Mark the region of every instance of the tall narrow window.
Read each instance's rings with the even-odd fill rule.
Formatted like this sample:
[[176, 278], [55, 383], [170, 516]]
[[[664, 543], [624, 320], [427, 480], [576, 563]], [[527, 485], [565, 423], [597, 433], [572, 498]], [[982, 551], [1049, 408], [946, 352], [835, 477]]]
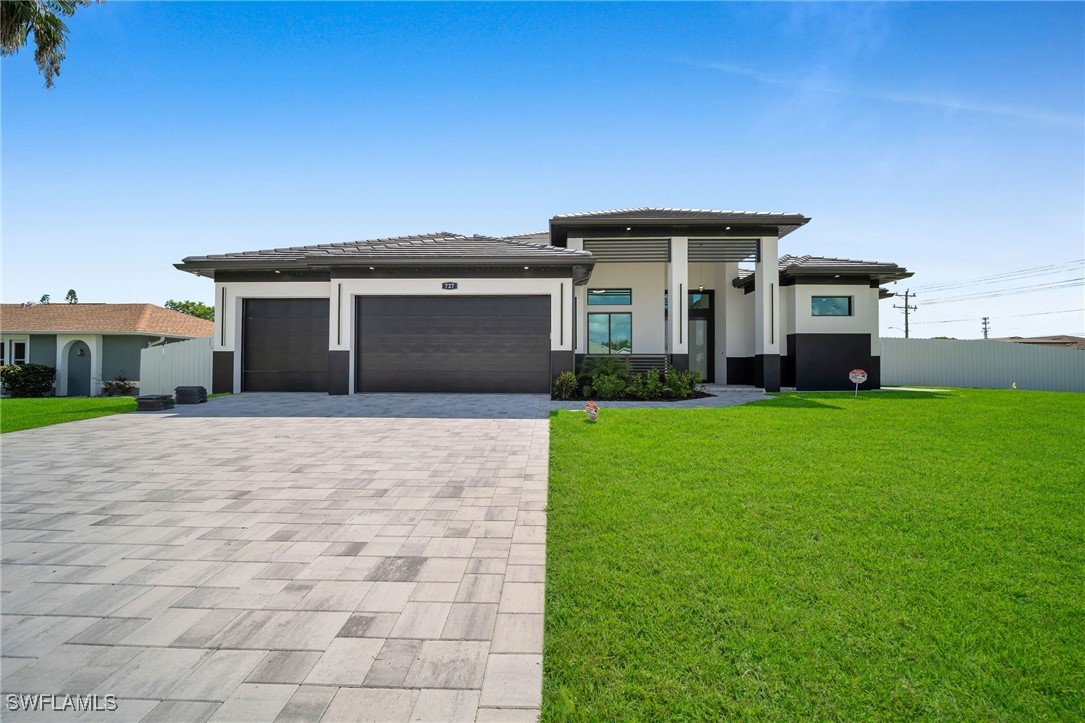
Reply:
[[13, 342], [12, 363], [16, 365], [22, 365], [26, 363], [27, 359], [26, 350], [27, 346], [26, 342], [16, 341]]
[[631, 313], [588, 313], [588, 354], [631, 354]]

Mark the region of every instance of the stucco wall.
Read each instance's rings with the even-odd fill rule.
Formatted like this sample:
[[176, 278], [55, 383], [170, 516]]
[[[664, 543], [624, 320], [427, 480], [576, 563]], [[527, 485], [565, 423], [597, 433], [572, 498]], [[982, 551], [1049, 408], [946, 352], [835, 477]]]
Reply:
[[[787, 288], [793, 290], [793, 319], [794, 329], [790, 333], [806, 334], [811, 333], [838, 334], [854, 334], [859, 333], [871, 335], [871, 355], [879, 355], [878, 289], [865, 284], [861, 285], [841, 284], [826, 285], [816, 284], [798, 284]], [[852, 316], [813, 316], [811, 312], [811, 300], [812, 296], [853, 296]]]
[[[630, 288], [632, 292], [632, 305], [620, 306], [579, 304], [577, 327], [582, 330], [581, 339], [586, 339], [587, 314], [603, 312], [632, 313], [632, 354], [667, 354], [664, 297], [666, 291], [667, 269], [665, 263], [597, 263], [587, 286], [588, 289], [619, 288]], [[587, 350], [585, 345], [580, 351]]]
[[150, 337], [127, 335], [102, 335], [102, 381], [109, 381], [122, 374], [131, 381], [137, 381], [140, 377], [140, 350], [145, 349], [154, 339]]

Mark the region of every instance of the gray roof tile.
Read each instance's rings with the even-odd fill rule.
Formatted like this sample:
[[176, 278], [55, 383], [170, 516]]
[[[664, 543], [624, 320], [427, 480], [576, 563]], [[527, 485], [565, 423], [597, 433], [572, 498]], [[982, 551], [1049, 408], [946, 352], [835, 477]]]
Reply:
[[639, 207], [641, 208], [617, 209], [556, 215], [553, 220], [614, 219], [694, 220], [747, 221], [769, 221], [806, 219], [801, 213], [791, 212], [786, 213], [755, 211], [690, 209], [660, 208]]

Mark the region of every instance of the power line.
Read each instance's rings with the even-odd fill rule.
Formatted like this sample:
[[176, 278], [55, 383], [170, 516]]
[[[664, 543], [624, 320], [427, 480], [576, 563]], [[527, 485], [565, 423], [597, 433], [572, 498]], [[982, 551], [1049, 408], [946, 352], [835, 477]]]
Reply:
[[1085, 285], [1085, 278], [1077, 278], [1073, 279], [1063, 279], [1042, 284], [993, 290], [962, 295], [937, 298], [927, 301], [926, 304], [937, 304], [995, 298], [1014, 295], [1078, 287]]
[[917, 307], [913, 305], [909, 305], [909, 297], [915, 298], [915, 295], [910, 292], [910, 290], [906, 290], [903, 295], [904, 305], [900, 306], [894, 305], [893, 308], [902, 309], [904, 313], [904, 328], [905, 338], [909, 338], [909, 312], [917, 309]]
[[[1085, 307], [1078, 309], [1072, 309], [1056, 311], [1036, 312], [1021, 314], [990, 317], [997, 320], [1002, 319], [1037, 316], [1081, 312], [1085, 311]], [[968, 318], [966, 319], [936, 320], [929, 321], [911, 322], [914, 324], [933, 324], [956, 323], [973, 322], [975, 318]]]
[[1035, 267], [975, 278], [970, 280], [958, 280], [916, 287], [925, 292], [947, 290], [975, 285], [984, 285], [1016, 280], [1038, 276], [1050, 275], [1085, 263], [1085, 258], [1061, 263]]

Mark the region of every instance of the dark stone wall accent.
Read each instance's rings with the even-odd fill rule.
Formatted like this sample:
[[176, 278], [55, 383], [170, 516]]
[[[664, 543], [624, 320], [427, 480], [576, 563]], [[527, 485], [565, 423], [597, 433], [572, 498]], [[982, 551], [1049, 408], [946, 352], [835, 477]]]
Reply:
[[580, 365], [586, 357], [588, 355], [580, 353], [575, 353], [575, 368], [578, 369]]
[[212, 393], [233, 393], [234, 352], [230, 351], [213, 351], [213, 358], [212, 381]]
[[848, 373], [857, 367], [868, 372], [868, 382], [859, 389], [875, 389], [880, 387], [880, 359], [870, 355], [871, 339], [870, 334], [788, 334], [788, 347], [794, 360], [795, 388], [800, 391], [825, 391], [834, 390], [845, 391], [854, 389], [854, 385], [848, 380]]
[[781, 357], [781, 387], [795, 387], [795, 360], [793, 354], [790, 353]]
[[670, 367], [678, 371], [689, 371], [689, 354], [670, 354]]
[[753, 357], [726, 357], [726, 384], [733, 384], [754, 385], [754, 361]]
[[350, 380], [350, 350], [330, 350], [328, 361], [328, 395], [348, 395]]
[[779, 354], [765, 354], [763, 355], [755, 355], [755, 386], [763, 388], [767, 392], [779, 392], [781, 385], [781, 359]]
[[551, 374], [552, 380], [565, 371], [575, 372], [575, 366], [576, 362], [574, 352], [570, 350], [551, 350]]

